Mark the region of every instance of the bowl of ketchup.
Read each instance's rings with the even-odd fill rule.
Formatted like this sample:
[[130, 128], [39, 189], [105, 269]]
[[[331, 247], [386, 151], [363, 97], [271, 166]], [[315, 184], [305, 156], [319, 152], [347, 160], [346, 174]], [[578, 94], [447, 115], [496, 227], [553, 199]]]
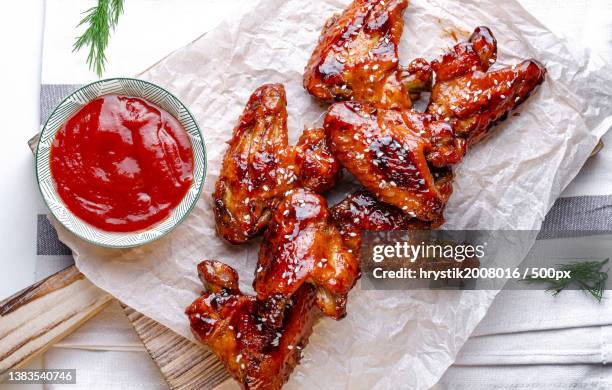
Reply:
[[205, 178], [206, 156], [202, 134], [195, 120], [185, 105], [163, 88], [142, 80], [123, 78], [96, 81], [79, 89], [70, 95], [52, 112], [41, 133], [36, 154], [36, 171], [41, 194], [55, 218], [70, 231], [86, 241], [106, 247], [124, 248], [146, 244], [168, 233], [185, 219], [199, 199]]

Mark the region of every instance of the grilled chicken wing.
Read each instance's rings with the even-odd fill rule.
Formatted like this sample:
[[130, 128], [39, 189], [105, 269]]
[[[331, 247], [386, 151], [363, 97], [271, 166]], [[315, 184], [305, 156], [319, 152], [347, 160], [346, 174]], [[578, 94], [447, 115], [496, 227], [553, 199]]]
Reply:
[[335, 15], [326, 22], [316, 47], [306, 67], [303, 80], [304, 87], [311, 94], [322, 101], [345, 100], [357, 100], [370, 102], [385, 108], [408, 108], [412, 105], [410, 95], [431, 88], [431, 69], [426, 61], [421, 59], [416, 60], [406, 68], [398, 67], [398, 45], [403, 29], [403, 13], [408, 4], [408, 0], [355, 0], [339, 15]]
[[366, 190], [358, 190], [330, 209], [332, 218], [338, 229], [346, 246], [351, 249], [354, 254], [358, 255], [361, 247], [361, 232], [365, 230], [372, 231], [417, 230], [425, 230], [431, 228], [431, 223], [425, 222], [416, 218], [412, 218], [403, 213], [399, 208], [379, 201], [372, 194]]
[[285, 192], [295, 187], [302, 186], [318, 191], [323, 191], [332, 187], [341, 172], [340, 166], [326, 146], [324, 131], [320, 129], [306, 129], [296, 146], [288, 146], [286, 100], [284, 87], [280, 84], [262, 85], [253, 93], [248, 102], [230, 141], [213, 197], [217, 230], [220, 236], [235, 244], [243, 243], [255, 236], [267, 226], [272, 210]]
[[297, 189], [289, 193], [274, 212], [260, 249], [254, 284], [258, 299], [263, 301], [273, 297], [283, 296], [289, 298], [305, 285], [309, 284], [316, 288], [316, 303], [324, 314], [338, 320], [346, 315], [346, 296], [359, 277], [359, 264], [354, 255], [344, 247], [340, 234], [331, 220], [326, 202], [322, 197], [308, 190]]
[[319, 312], [315, 304], [315, 291], [311, 286], [305, 285], [296, 291], [282, 307], [276, 308], [274, 300], [259, 301], [253, 296], [244, 295], [238, 288], [238, 276], [234, 269], [217, 261], [204, 261], [198, 265], [199, 275], [207, 290], [189, 306], [186, 311], [190, 321], [192, 331], [198, 340], [208, 345], [219, 358], [229, 372], [241, 385], [243, 389], [276, 390], [281, 388], [301, 358], [301, 351], [307, 342]]
[[429, 105], [427, 111], [432, 114], [451, 123], [457, 135], [467, 140], [470, 145], [481, 140], [497, 121], [505, 119], [510, 111], [526, 100], [531, 92], [544, 81], [545, 68], [534, 60], [527, 60], [517, 65], [493, 71], [487, 72], [488, 68], [496, 60], [496, 41], [489, 29], [485, 27], [478, 27], [467, 42], [456, 45], [453, 50], [443, 55], [437, 60], [433, 61], [431, 65], [436, 75], [436, 82], [433, 88]]
[[442, 211], [450, 193], [447, 187], [443, 191], [438, 187], [430, 165], [443, 167], [460, 161], [465, 151], [463, 140], [454, 136], [453, 130], [447, 122], [435, 120], [432, 115], [406, 110], [389, 110], [376, 108], [370, 104], [358, 102], [341, 102], [331, 106], [324, 120], [324, 127], [328, 135], [331, 149], [343, 166], [349, 170], [360, 182], [380, 200], [400, 208], [407, 214], [425, 221], [435, 222], [442, 220]]

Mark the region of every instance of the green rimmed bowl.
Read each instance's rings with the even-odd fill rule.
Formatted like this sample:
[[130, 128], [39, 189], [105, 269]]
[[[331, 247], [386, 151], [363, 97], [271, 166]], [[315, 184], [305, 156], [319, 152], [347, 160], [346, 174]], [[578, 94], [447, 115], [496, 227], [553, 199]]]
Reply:
[[[202, 134], [193, 116], [184, 104], [168, 91], [150, 82], [131, 78], [114, 78], [95, 82], [80, 88], [65, 98], [53, 111], [44, 126], [40, 136], [36, 152], [36, 174], [40, 191], [53, 216], [67, 229], [85, 241], [101, 246], [115, 248], [125, 248], [137, 246], [153, 241], [167, 234], [183, 221], [193, 208], [198, 200], [205, 180], [206, 164], [206, 152]], [[95, 98], [109, 94], [116, 94], [143, 98], [163, 108], [177, 119], [188, 133], [192, 146], [194, 161], [194, 176], [190, 188], [178, 206], [172, 210], [168, 218], [144, 230], [133, 232], [109, 232], [90, 225], [73, 214], [65, 205], [57, 192], [50, 168], [51, 146], [57, 132], [66, 121], [83, 106]]]

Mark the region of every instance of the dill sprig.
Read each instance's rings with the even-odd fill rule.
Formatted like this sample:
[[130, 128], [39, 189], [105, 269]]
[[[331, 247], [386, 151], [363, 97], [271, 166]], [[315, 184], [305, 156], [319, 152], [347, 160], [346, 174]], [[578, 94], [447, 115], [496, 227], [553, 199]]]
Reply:
[[83, 12], [83, 17], [77, 26], [87, 25], [85, 32], [77, 38], [73, 46], [73, 51], [78, 51], [85, 46], [89, 46], [89, 53], [87, 59], [87, 63], [90, 69], [95, 71], [98, 76], [101, 76], [104, 69], [106, 61], [105, 50], [108, 45], [110, 34], [117, 24], [119, 17], [123, 11], [123, 0], [99, 0], [97, 5]]
[[596, 300], [600, 302], [603, 296], [608, 275], [607, 270], [602, 272], [601, 268], [608, 263], [609, 259], [601, 261], [592, 261], [574, 262], [567, 264], [558, 265], [558, 269], [562, 271], [569, 271], [570, 277], [557, 279], [553, 278], [543, 278], [531, 277], [522, 280], [528, 283], [548, 283], [547, 291], [551, 293], [555, 296], [571, 284], [575, 284], [583, 291], [593, 296]]

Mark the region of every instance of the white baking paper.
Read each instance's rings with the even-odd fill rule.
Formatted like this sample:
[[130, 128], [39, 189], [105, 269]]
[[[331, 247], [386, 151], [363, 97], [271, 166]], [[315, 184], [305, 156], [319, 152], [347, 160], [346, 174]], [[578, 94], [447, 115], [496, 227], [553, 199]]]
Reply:
[[[301, 87], [302, 74], [325, 19], [346, 6], [348, 0], [265, 0], [249, 11], [237, 10], [237, 15], [186, 47], [180, 49], [139, 76], [171, 90], [192, 110], [205, 136], [208, 158], [207, 177], [204, 192], [192, 214], [171, 234], [144, 247], [122, 250], [102, 249], [81, 241], [55, 223], [62, 241], [72, 248], [79, 269], [94, 283], [133, 308], [186, 337], [192, 338], [183, 309], [197, 296], [202, 287], [196, 275], [196, 264], [204, 259], [219, 259], [238, 269], [244, 290], [250, 291], [259, 242], [234, 248], [216, 237], [211, 206], [211, 194], [231, 132], [251, 92], [263, 83], [282, 82], [287, 89], [290, 140], [296, 140], [303, 127], [320, 124], [323, 110]], [[545, 84], [509, 120], [500, 125], [489, 139], [474, 148], [456, 170], [455, 190], [446, 210], [447, 228], [514, 229], [538, 229], [547, 211], [565, 186], [575, 176], [602, 134], [612, 125], [612, 71], [587, 52], [571, 49], [514, 1], [478, 0], [414, 0], [404, 15], [406, 22], [400, 53], [402, 64], [419, 55], [430, 59], [454, 44], [453, 35], [464, 40], [477, 25], [491, 26], [499, 44], [499, 64], [508, 65], [532, 57], [544, 63], [549, 71]], [[351, 292], [347, 318], [339, 322], [325, 318], [317, 325], [301, 363], [286, 388], [398, 388], [425, 389], [434, 384], [453, 361], [456, 354], [486, 312], [497, 291], [434, 292], [386, 291], [364, 291], [357, 287]], [[344, 194], [351, 185], [345, 184], [335, 192]]]

